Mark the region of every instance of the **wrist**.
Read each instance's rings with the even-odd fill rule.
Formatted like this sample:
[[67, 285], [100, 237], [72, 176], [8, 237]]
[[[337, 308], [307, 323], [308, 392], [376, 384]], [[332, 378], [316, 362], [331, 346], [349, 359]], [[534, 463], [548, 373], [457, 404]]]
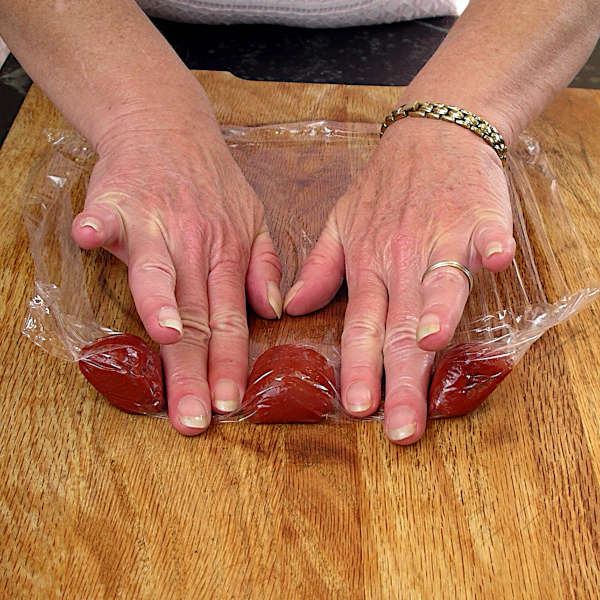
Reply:
[[500, 101], [496, 98], [486, 98], [484, 94], [468, 92], [470, 90], [461, 90], [436, 86], [409, 85], [404, 91], [399, 100], [398, 105], [408, 103], [412, 104], [416, 101], [427, 101], [455, 106], [468, 111], [486, 120], [491, 125], [495, 127], [504, 139], [506, 146], [510, 147], [517, 139], [523, 126], [517, 108], [506, 101]]
[[409, 148], [411, 153], [426, 157], [428, 161], [447, 161], [451, 163], [495, 165], [503, 171], [503, 164], [496, 150], [473, 132], [457, 124], [429, 118], [418, 118], [408, 117], [396, 121], [386, 130], [381, 140], [381, 145], [388, 148], [387, 152], [402, 151]]
[[99, 155], [116, 138], [121, 138], [125, 135], [136, 135], [146, 137], [158, 136], [162, 134], [209, 137], [222, 140], [220, 126], [208, 99], [204, 91], [198, 83], [194, 81], [198, 89], [181, 89], [175, 93], [171, 90], [157, 90], [153, 93], [145, 92], [128, 94], [124, 100], [116, 107], [104, 112], [103, 118], [98, 120], [91, 140]]
[[483, 118], [471, 112], [452, 105], [447, 105], [443, 103], [435, 103], [424, 101], [418, 101], [408, 104], [404, 104], [387, 116], [382, 124], [380, 135], [384, 135], [394, 122], [410, 118], [416, 118], [451, 123], [467, 130], [481, 139], [494, 150], [500, 160], [505, 163], [507, 156], [507, 147], [503, 138], [496, 128]]

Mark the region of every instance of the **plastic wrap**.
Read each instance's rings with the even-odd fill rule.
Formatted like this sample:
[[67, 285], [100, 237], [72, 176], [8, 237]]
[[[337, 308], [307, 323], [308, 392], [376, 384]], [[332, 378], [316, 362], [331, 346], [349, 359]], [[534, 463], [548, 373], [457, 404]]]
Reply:
[[[453, 341], [437, 355], [429, 401], [429, 417], [453, 416], [471, 411], [499, 384], [528, 349], [549, 328], [571, 317], [599, 295], [598, 276], [590, 260], [583, 261], [590, 268], [576, 273], [562, 263], [575, 253], [587, 260], [588, 250], [576, 231], [545, 156], [534, 139], [524, 134], [510, 155], [507, 168], [517, 251], [511, 267], [501, 274], [480, 271]], [[23, 209], [35, 265], [35, 294], [30, 302], [23, 333], [47, 352], [66, 360], [79, 361], [85, 375], [85, 365], [93, 364], [96, 369], [90, 380], [96, 385], [103, 375], [115, 371], [115, 377], [131, 375], [154, 400], [120, 407], [133, 412], [164, 414], [157, 387], [163, 376], [156, 370], [156, 352], [147, 345], [136, 354], [126, 336], [104, 325], [117, 323], [130, 334], [144, 335], [127, 290], [125, 267], [103, 250], [82, 253], [70, 236], [72, 216], [82, 208], [87, 181], [96, 157], [81, 138], [70, 132], [48, 132], [46, 150], [33, 169], [24, 196]], [[224, 136], [238, 164], [264, 204], [267, 222], [283, 263], [282, 293], [287, 292], [317, 237], [329, 211], [367, 161], [379, 138], [374, 124], [320, 122], [253, 127], [223, 127]], [[252, 327], [259, 317], [250, 315], [250, 349], [251, 371], [247, 394], [240, 410], [217, 420], [267, 422], [282, 421], [277, 402], [311, 398], [314, 402], [293, 420], [310, 423], [323, 418], [334, 421], [348, 418], [340, 407], [336, 383], [340, 359], [339, 348], [345, 300], [343, 290], [325, 310], [305, 318], [286, 317], [276, 322], [262, 322], [260, 327]], [[303, 356], [303, 367], [293, 370], [285, 359], [286, 352]], [[562, 223], [549, 234], [548, 223]], [[276, 346], [264, 360], [257, 360], [264, 352]], [[382, 409], [371, 418], [380, 419]], [[323, 359], [310, 354], [318, 351]], [[100, 338], [110, 339], [99, 345]]]
[[335, 414], [338, 397], [333, 366], [320, 352], [306, 346], [290, 344], [274, 346], [262, 353], [254, 363], [249, 379], [249, 383], [242, 405], [241, 414], [249, 415], [249, 421], [256, 423], [279, 423], [283, 422], [306, 423], [315, 423], [329, 415]]

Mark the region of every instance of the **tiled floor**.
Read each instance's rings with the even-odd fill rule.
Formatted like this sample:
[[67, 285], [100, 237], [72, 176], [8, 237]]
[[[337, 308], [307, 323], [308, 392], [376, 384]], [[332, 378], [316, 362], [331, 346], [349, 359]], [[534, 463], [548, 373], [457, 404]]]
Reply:
[[[155, 20], [155, 24], [191, 69], [228, 70], [240, 77], [251, 79], [389, 85], [406, 85], [425, 63], [441, 42], [454, 21], [451, 16], [389, 25], [329, 30], [300, 29], [275, 26], [211, 26], [191, 25]], [[0, 70], [0, 143], [3, 141], [31, 82], [12, 55]], [[600, 44], [571, 84], [571, 86], [600, 89]]]

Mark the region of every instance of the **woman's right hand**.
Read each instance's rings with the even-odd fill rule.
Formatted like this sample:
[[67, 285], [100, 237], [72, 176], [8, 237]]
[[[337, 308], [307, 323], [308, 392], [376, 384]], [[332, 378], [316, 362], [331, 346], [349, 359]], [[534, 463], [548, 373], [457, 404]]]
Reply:
[[192, 435], [205, 431], [210, 422], [211, 411], [228, 412], [238, 408], [245, 390], [248, 366], [248, 331], [246, 313], [246, 295], [253, 309], [263, 318], [278, 318], [281, 314], [280, 263], [265, 223], [263, 207], [230, 154], [214, 118], [208, 115], [192, 129], [174, 114], [155, 116], [139, 111], [141, 117], [116, 119], [105, 132], [97, 145], [99, 159], [92, 174], [84, 209], [73, 221], [72, 236], [83, 249], [104, 247], [128, 265], [129, 283], [138, 313], [150, 337], [161, 345], [171, 423], [181, 434]]

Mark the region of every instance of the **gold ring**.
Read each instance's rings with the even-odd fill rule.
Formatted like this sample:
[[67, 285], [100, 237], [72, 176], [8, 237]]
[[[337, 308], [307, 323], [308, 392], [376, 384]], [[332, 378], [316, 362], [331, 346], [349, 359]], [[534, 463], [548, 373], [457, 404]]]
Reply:
[[468, 280], [469, 286], [469, 294], [473, 286], [473, 277], [469, 269], [460, 263], [456, 261], [450, 260], [443, 260], [445, 261], [440, 261], [429, 266], [422, 275], [421, 282], [422, 283], [427, 275], [431, 272], [437, 269], [444, 267], [450, 267], [455, 268], [462, 272]]

